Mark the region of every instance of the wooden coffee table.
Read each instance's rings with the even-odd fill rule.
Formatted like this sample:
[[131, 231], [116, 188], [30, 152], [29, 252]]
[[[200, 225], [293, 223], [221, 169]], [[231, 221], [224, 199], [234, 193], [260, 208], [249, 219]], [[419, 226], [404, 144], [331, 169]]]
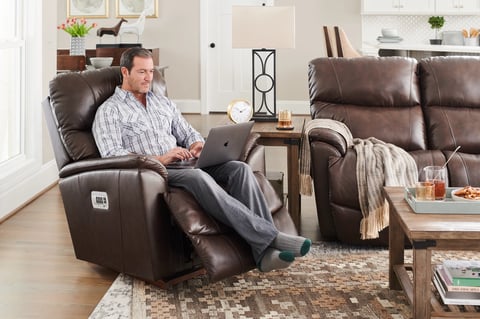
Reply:
[[[417, 319], [446, 317], [453, 318], [480, 318], [480, 314], [472, 307], [467, 307], [466, 312], [458, 313], [459, 307], [449, 307], [450, 311], [445, 311], [440, 302], [431, 294], [432, 286], [431, 280], [433, 275], [431, 260], [431, 254], [433, 250], [465, 250], [480, 251], [480, 214], [467, 215], [463, 214], [418, 214], [414, 213], [404, 198], [404, 189], [400, 187], [385, 187], [383, 192], [390, 205], [389, 238], [389, 281], [390, 289], [399, 290], [403, 288], [413, 307], [413, 318]], [[404, 249], [405, 237], [409, 240], [412, 246], [413, 258], [413, 265], [404, 264]], [[410, 279], [407, 270], [413, 270], [413, 283]]]

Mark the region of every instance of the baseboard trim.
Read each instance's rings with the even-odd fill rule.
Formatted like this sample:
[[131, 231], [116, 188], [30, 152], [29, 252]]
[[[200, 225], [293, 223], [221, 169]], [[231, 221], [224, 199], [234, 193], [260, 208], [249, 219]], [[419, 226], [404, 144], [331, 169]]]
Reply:
[[55, 160], [53, 160], [41, 166], [41, 168], [34, 174], [24, 179], [0, 195], [0, 223], [2, 223], [40, 195], [47, 189], [48, 189], [58, 181], [58, 171]]

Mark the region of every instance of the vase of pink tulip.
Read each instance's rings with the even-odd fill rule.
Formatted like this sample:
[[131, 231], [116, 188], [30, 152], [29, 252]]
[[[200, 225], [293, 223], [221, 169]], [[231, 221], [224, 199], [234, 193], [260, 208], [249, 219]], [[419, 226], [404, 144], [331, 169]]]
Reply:
[[86, 36], [90, 30], [97, 26], [96, 22], [89, 25], [88, 26], [86, 18], [68, 18], [65, 23], [58, 26], [57, 25], [57, 29], [62, 30], [66, 32], [71, 35], [70, 42], [70, 55], [85, 55], [86, 42], [85, 39]]

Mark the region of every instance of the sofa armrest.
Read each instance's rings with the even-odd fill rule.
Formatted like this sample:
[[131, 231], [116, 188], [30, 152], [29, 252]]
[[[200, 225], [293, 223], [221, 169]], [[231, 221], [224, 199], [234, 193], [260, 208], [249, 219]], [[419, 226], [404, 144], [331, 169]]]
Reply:
[[252, 151], [258, 144], [257, 142], [260, 137], [260, 134], [256, 133], [251, 133], [246, 143], [242, 154], [240, 158], [241, 161], [247, 161], [247, 160], [249, 156]]
[[348, 147], [347, 143], [343, 136], [334, 130], [326, 128], [314, 128], [309, 131], [309, 136], [311, 159], [311, 175], [313, 179], [315, 192], [315, 198], [320, 231], [324, 240], [337, 240], [336, 229], [331, 210], [331, 197], [329, 168], [332, 161], [336, 162], [339, 159], [343, 158], [347, 155]]
[[335, 131], [331, 129], [325, 128], [313, 128], [309, 133], [309, 138], [310, 144], [314, 142], [320, 142], [328, 144], [335, 148], [343, 157], [346, 154], [348, 147], [347, 143], [345, 139], [342, 135]]
[[265, 147], [257, 143], [260, 137], [260, 133], [251, 133], [251, 134], [244, 148], [243, 154], [241, 155], [240, 160], [245, 162], [250, 165], [254, 172], [261, 172], [265, 175]]
[[168, 175], [166, 168], [156, 159], [145, 156], [131, 155], [123, 156], [107, 158], [100, 158], [77, 161], [62, 168], [59, 173], [60, 178], [64, 178], [70, 176], [81, 173], [109, 169], [130, 169], [135, 168], [152, 170], [156, 172], [166, 179]]

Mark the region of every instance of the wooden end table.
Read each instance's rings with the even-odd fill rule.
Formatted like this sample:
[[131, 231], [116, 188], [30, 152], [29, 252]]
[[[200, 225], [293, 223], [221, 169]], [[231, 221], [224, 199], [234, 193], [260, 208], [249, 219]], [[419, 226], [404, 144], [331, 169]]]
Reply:
[[[255, 122], [252, 132], [260, 133], [259, 144], [267, 146], [282, 146], [287, 148], [287, 162], [288, 194], [288, 202], [287, 202], [289, 213], [298, 231], [300, 232], [301, 226], [301, 199], [299, 190], [300, 186], [299, 167], [299, 162], [300, 144], [302, 137], [302, 132], [304, 121], [308, 120], [309, 116], [293, 116], [292, 119], [294, 130], [276, 130], [277, 122]], [[192, 125], [196, 129], [204, 136], [207, 136], [211, 127], [228, 123], [229, 121], [225, 113], [203, 115], [197, 114], [184, 114], [184, 116]]]
[[[432, 286], [431, 282], [433, 274], [431, 260], [431, 254], [433, 250], [463, 250], [480, 251], [480, 214], [469, 215], [465, 214], [420, 214], [414, 213], [404, 198], [404, 187], [385, 187], [383, 192], [390, 205], [389, 238], [389, 281], [390, 289], [399, 290], [403, 288], [413, 307], [413, 318], [417, 319], [432, 318], [480, 318], [480, 314], [472, 307], [467, 307], [467, 312], [458, 313], [458, 307], [451, 307], [450, 311], [445, 311], [440, 303], [431, 293]], [[413, 265], [404, 265], [404, 246], [406, 237], [412, 245]], [[408, 276], [407, 269], [413, 270], [413, 284]]]
[[276, 130], [277, 122], [256, 122], [252, 130], [260, 134], [259, 144], [270, 146], [282, 146], [287, 148], [287, 160], [288, 196], [287, 198], [288, 210], [293, 221], [298, 231], [301, 232], [301, 207], [300, 184], [299, 158], [304, 121], [308, 120], [308, 118], [301, 116], [293, 116], [292, 121], [294, 126], [294, 130]]

